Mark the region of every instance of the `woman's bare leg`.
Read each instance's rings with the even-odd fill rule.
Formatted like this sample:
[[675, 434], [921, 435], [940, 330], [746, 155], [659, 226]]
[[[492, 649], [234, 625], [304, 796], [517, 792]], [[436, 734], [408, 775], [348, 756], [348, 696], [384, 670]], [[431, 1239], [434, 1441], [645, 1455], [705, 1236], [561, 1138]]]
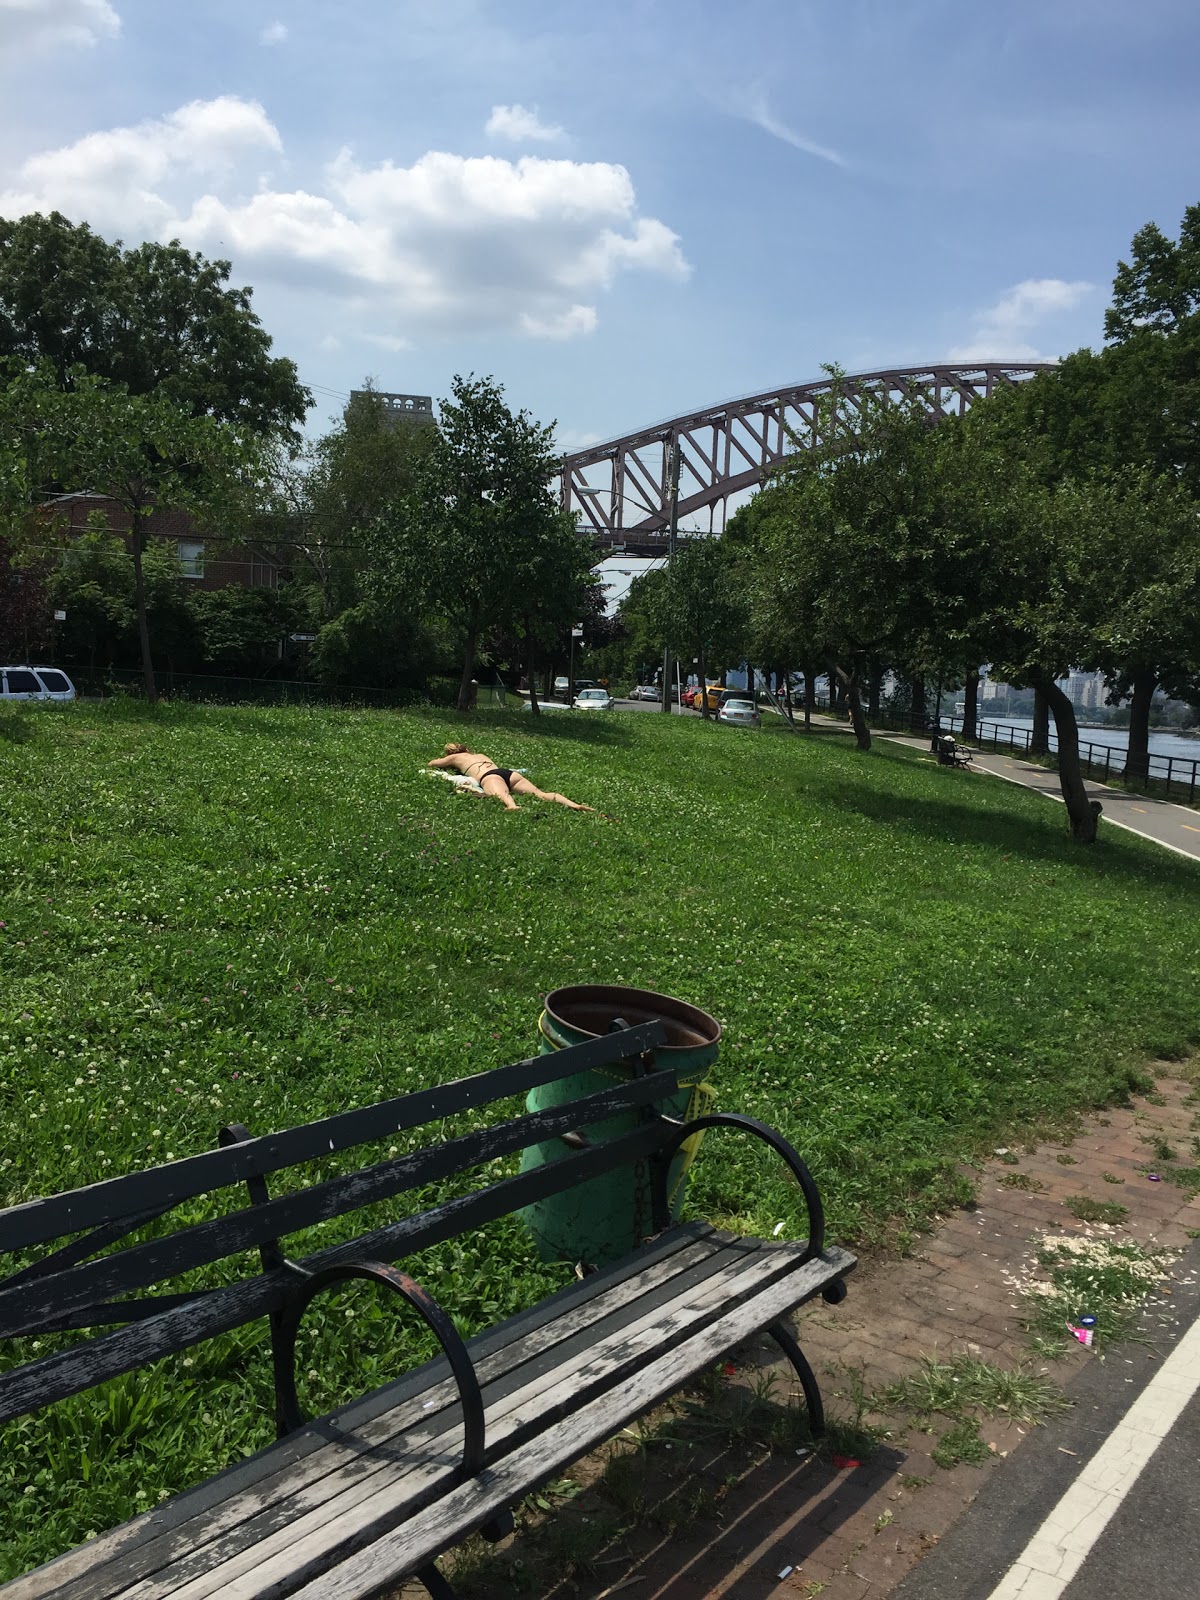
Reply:
[[512, 781], [512, 788], [519, 794], [529, 794], [541, 800], [558, 803], [570, 809], [591, 812], [594, 808], [573, 801], [560, 793], [542, 791], [529, 780], [514, 773]]
[[502, 778], [494, 774], [483, 777], [480, 781], [484, 794], [500, 800], [506, 809], [513, 810], [520, 809], [512, 798], [508, 786]]

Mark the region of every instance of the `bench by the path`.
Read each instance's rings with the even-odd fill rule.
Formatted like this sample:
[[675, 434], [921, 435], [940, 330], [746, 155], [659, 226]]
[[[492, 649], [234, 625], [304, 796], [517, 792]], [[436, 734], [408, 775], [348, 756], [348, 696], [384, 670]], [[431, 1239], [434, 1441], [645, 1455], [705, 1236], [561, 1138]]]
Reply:
[[[384, 1594], [415, 1572], [434, 1596], [451, 1593], [434, 1559], [475, 1529], [497, 1538], [511, 1527], [510, 1506], [689, 1381], [745, 1338], [767, 1329], [795, 1365], [815, 1429], [821, 1426], [820, 1397], [811, 1371], [783, 1318], [817, 1294], [837, 1304], [855, 1258], [824, 1243], [820, 1197], [800, 1157], [777, 1133], [751, 1119], [719, 1114], [681, 1124], [655, 1108], [678, 1089], [674, 1073], [655, 1065], [662, 1024], [653, 1023], [259, 1139], [238, 1126], [222, 1130], [220, 1149], [0, 1212], [0, 1337], [59, 1346], [0, 1373], [0, 1424], [264, 1317], [270, 1318], [278, 1443], [3, 1587], [4, 1600], [254, 1600], [293, 1595], [349, 1600]], [[655, 1235], [631, 1254], [465, 1343], [432, 1295], [391, 1263], [629, 1163], [639, 1164], [650, 1184]], [[345, 1278], [369, 1278], [413, 1307], [442, 1345], [442, 1357], [324, 1417], [307, 1422], [298, 1407], [293, 1366], [301, 1322], [321, 1316], [323, 1292]], [[808, 1240], [794, 1244], [735, 1237], [702, 1223], [672, 1224], [667, 1205], [672, 1159], [695, 1130], [731, 1124], [766, 1140], [796, 1177], [807, 1208]], [[536, 1112], [505, 1116], [447, 1141], [437, 1125], [579, 1072], [620, 1062], [628, 1068], [609, 1088]], [[280, 1239], [455, 1178], [452, 1196], [404, 1215], [395, 1205], [359, 1233], [292, 1261]], [[268, 1177], [424, 1127], [429, 1143], [270, 1197]], [[460, 1176], [539, 1144], [551, 1144], [554, 1158], [523, 1172], [464, 1187]], [[624, 1114], [631, 1130], [600, 1144], [586, 1131]], [[244, 1184], [249, 1198], [232, 1207], [230, 1192]], [[51, 1336], [86, 1329], [82, 1341]]]

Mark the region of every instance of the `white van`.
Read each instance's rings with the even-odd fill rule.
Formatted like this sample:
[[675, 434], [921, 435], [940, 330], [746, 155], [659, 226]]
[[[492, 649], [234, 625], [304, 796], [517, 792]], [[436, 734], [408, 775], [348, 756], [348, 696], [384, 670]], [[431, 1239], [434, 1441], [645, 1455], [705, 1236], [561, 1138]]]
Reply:
[[69, 702], [76, 700], [76, 691], [70, 679], [60, 669], [42, 666], [0, 666], [0, 700], [47, 701]]

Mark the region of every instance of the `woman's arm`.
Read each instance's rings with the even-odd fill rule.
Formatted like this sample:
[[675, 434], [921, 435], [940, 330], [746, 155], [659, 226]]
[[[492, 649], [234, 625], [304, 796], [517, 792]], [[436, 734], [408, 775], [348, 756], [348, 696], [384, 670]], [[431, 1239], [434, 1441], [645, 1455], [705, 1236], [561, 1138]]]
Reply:
[[455, 767], [456, 758], [453, 756], [445, 756], [441, 758], [432, 759], [426, 764], [430, 769], [437, 770]]

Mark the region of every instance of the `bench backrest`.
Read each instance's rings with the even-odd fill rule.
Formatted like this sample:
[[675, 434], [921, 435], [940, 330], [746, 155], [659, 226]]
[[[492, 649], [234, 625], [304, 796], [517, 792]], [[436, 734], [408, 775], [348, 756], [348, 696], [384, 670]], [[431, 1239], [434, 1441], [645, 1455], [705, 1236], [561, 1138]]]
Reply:
[[[666, 1040], [662, 1024], [652, 1022], [531, 1059], [256, 1139], [237, 1124], [221, 1131], [222, 1148], [0, 1211], [0, 1270], [15, 1268], [0, 1280], [0, 1340], [120, 1325], [0, 1374], [0, 1423], [283, 1308], [310, 1272], [363, 1257], [389, 1262], [466, 1232], [622, 1164], [651, 1157], [666, 1129], [652, 1108], [678, 1090], [674, 1071], [658, 1069], [652, 1051]], [[564, 1143], [562, 1158], [453, 1196], [291, 1263], [279, 1239], [629, 1111], [641, 1113], [632, 1131], [602, 1144]], [[407, 1153], [270, 1197], [268, 1176], [619, 1062], [631, 1064], [606, 1089], [451, 1138], [436, 1138]], [[262, 1268], [217, 1285], [146, 1295], [154, 1287], [256, 1249]], [[245, 1183], [249, 1199], [230, 1208], [228, 1194], [210, 1217], [196, 1222], [194, 1201]], [[191, 1215], [185, 1223], [168, 1218], [182, 1204]]]

